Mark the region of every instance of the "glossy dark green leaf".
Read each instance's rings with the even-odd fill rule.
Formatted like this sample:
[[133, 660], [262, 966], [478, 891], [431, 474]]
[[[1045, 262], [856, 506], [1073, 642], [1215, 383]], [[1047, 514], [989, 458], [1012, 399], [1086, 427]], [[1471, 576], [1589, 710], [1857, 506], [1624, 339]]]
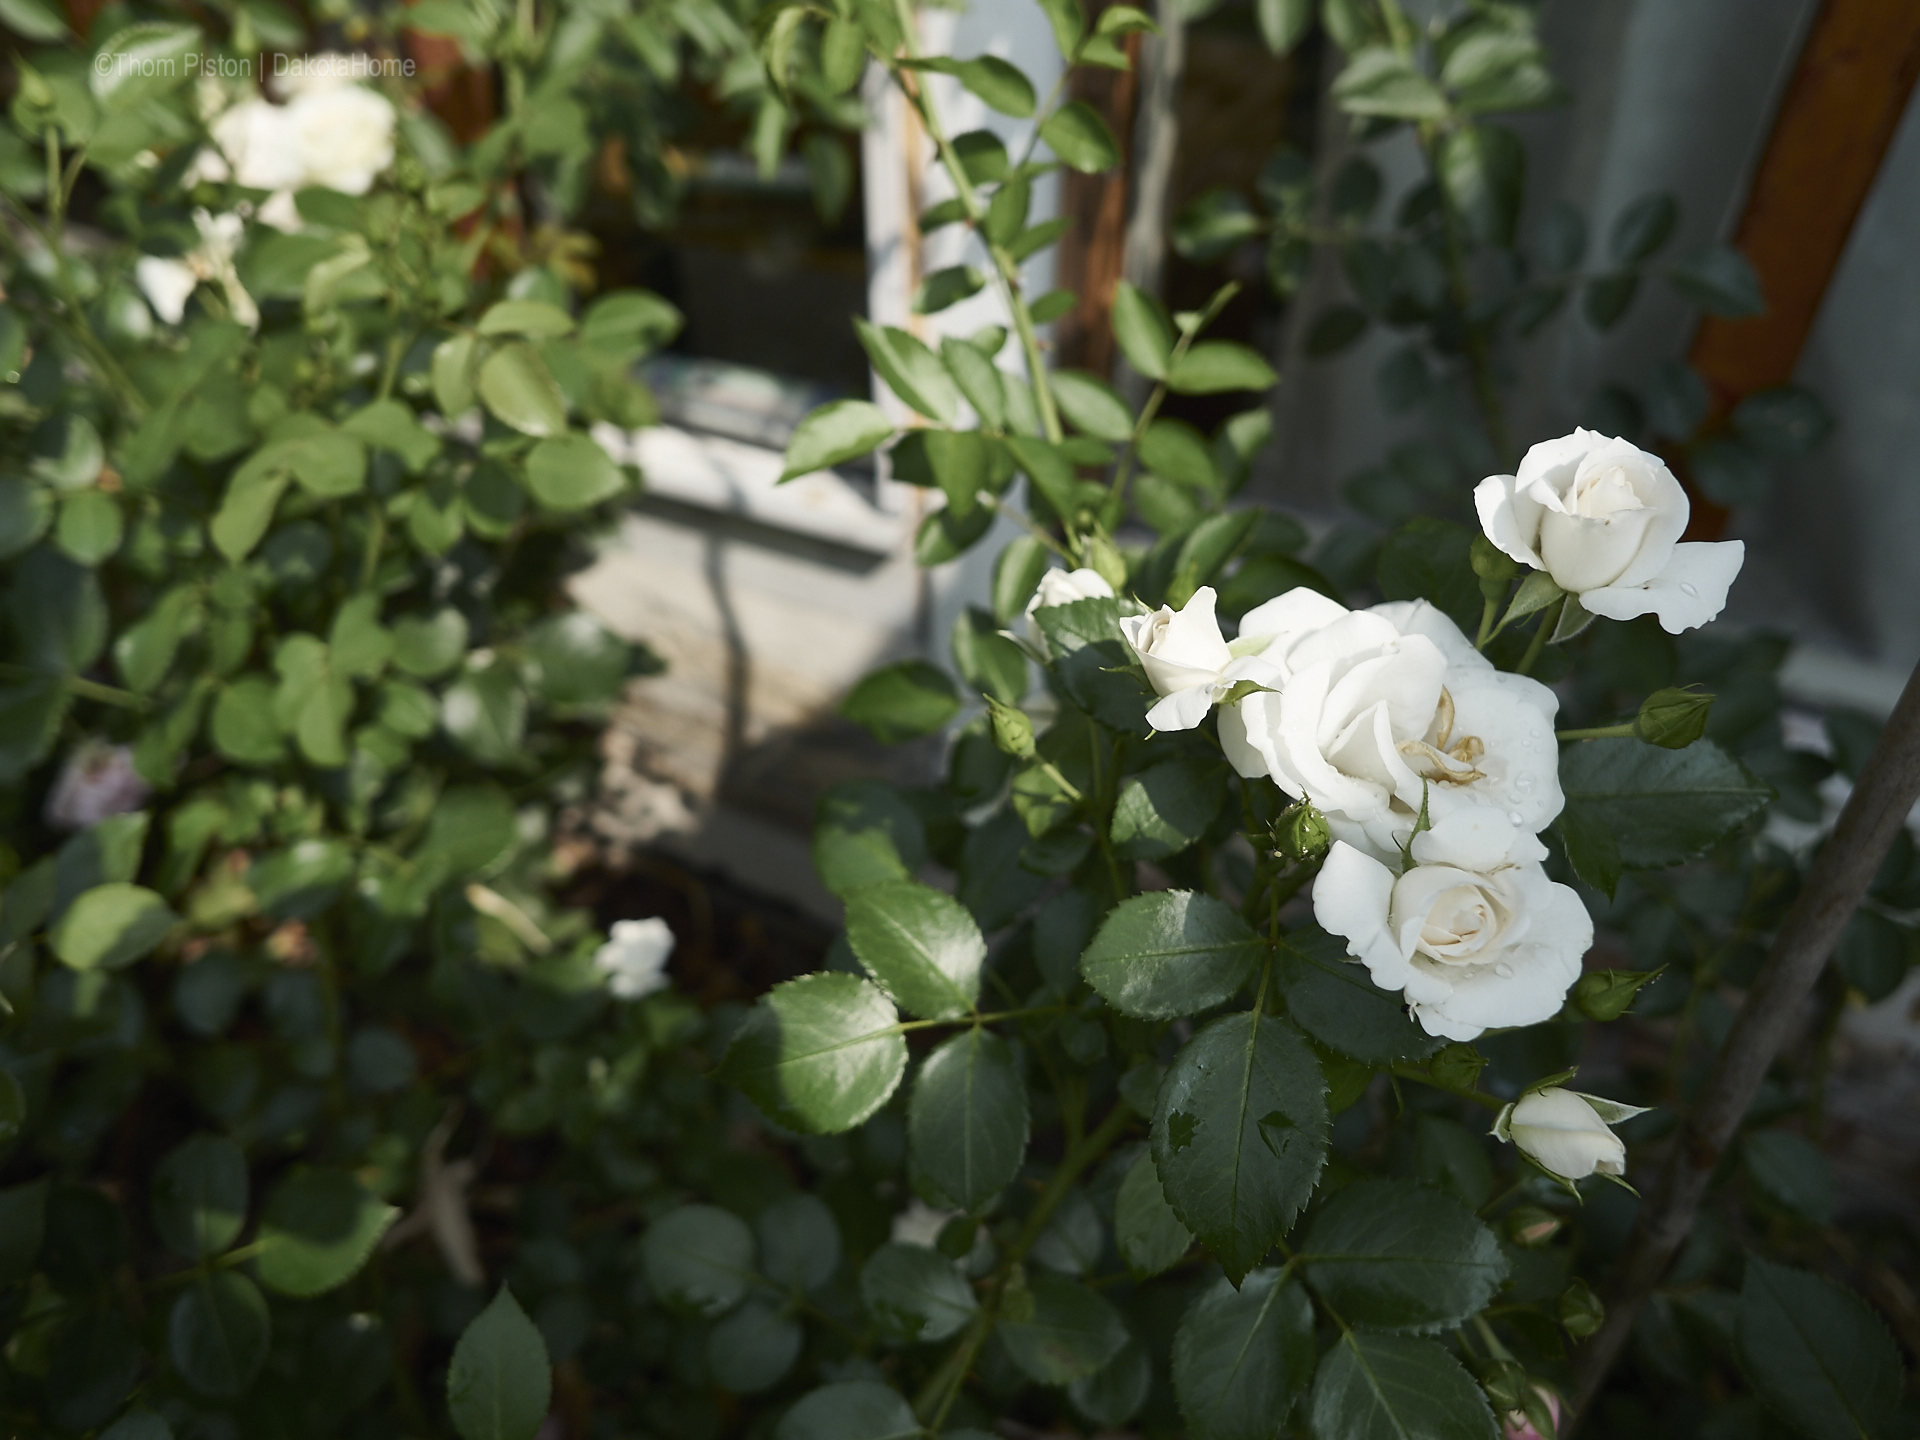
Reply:
[[462, 1440], [532, 1440], [546, 1419], [551, 1398], [552, 1382], [545, 1340], [504, 1284], [490, 1304], [467, 1326], [456, 1344], [447, 1376], [448, 1413]]
[[236, 1240], [245, 1222], [250, 1184], [244, 1154], [236, 1143], [222, 1136], [201, 1133], [170, 1150], [155, 1172], [151, 1185], [151, 1205], [155, 1227], [164, 1243], [182, 1258], [197, 1261], [219, 1254]]
[[1122, 858], [1157, 860], [1178, 853], [1199, 840], [1216, 818], [1227, 796], [1227, 767], [1189, 758], [1163, 761], [1125, 780], [1116, 801], [1110, 837], [1116, 853]]
[[845, 1381], [829, 1384], [806, 1395], [785, 1414], [774, 1431], [775, 1440], [920, 1440], [924, 1433], [910, 1406], [896, 1391], [874, 1381]]
[[842, 898], [866, 886], [892, 880], [909, 879], [918, 872], [927, 855], [923, 822], [896, 787], [881, 780], [844, 781], [825, 792], [818, 804], [812, 848], [813, 863], [826, 887]]
[[734, 1036], [716, 1076], [736, 1086], [778, 1122], [808, 1133], [832, 1133], [852, 1128], [869, 1118], [893, 1093], [904, 1071], [907, 1055], [894, 1004], [879, 988], [854, 975], [822, 972], [778, 985], [755, 1005]]
[[1128, 1171], [1115, 1198], [1114, 1238], [1121, 1257], [1136, 1278], [1144, 1279], [1165, 1270], [1184, 1256], [1193, 1246], [1192, 1234], [1167, 1203], [1150, 1153], [1143, 1152]]
[[920, 340], [900, 328], [878, 326], [856, 318], [855, 325], [860, 340], [879, 375], [901, 400], [924, 416], [944, 424], [951, 424], [957, 415], [959, 397], [952, 380], [936, 356]]
[[1049, 381], [1062, 414], [1079, 430], [1098, 439], [1119, 443], [1129, 440], [1133, 427], [1133, 417], [1125, 402], [1112, 386], [1098, 377], [1083, 371], [1065, 369], [1053, 372]]
[[1181, 1050], [1160, 1087], [1152, 1129], [1153, 1158], [1167, 1200], [1190, 1230], [1213, 1251], [1230, 1278], [1238, 1279], [1257, 1266], [1286, 1233], [1314, 1187], [1327, 1151], [1328, 1129], [1325, 1080], [1308, 1043], [1285, 1021], [1251, 1011], [1214, 1019]]
[[479, 368], [477, 387], [480, 398], [496, 418], [513, 429], [540, 438], [558, 436], [566, 431], [567, 400], [538, 351], [528, 344], [515, 341], [496, 350]]
[[1112, 320], [1115, 337], [1130, 363], [1144, 376], [1156, 380], [1165, 379], [1175, 341], [1171, 324], [1159, 302], [1124, 279], [1115, 287]]
[[401, 617], [390, 626], [395, 641], [392, 660], [397, 668], [417, 678], [433, 679], [452, 669], [466, 652], [468, 637], [468, 622], [458, 610], [448, 607], [428, 615]]
[[179, 919], [158, 894], [142, 886], [115, 882], [93, 887], [76, 898], [50, 933], [52, 948], [63, 963], [76, 970], [113, 969], [129, 965], [156, 947]]
[[1765, 314], [1767, 307], [1759, 278], [1750, 261], [1738, 251], [1726, 246], [1709, 246], [1679, 261], [1667, 272], [1670, 283], [1687, 299], [1712, 315], [1728, 318], [1750, 317]]
[[47, 1350], [45, 1415], [57, 1426], [74, 1431], [91, 1430], [104, 1424], [119, 1408], [139, 1375], [142, 1357], [138, 1336], [120, 1304], [110, 1301], [102, 1305], [77, 1310], [60, 1323]]
[[1645, 260], [1658, 250], [1671, 236], [1678, 223], [1679, 209], [1674, 197], [1662, 191], [1641, 197], [1617, 217], [1610, 232], [1609, 243], [1610, 256], [1616, 264], [1627, 265]]
[[1097, 992], [1120, 1013], [1141, 1018], [1165, 1018], [1196, 1013], [1224, 1002], [1239, 990], [1263, 952], [1263, 944], [1227, 903], [1190, 891], [1162, 891], [1129, 898], [1112, 911], [1081, 958], [1080, 971]]
[[1309, 1400], [1308, 1427], [1315, 1440], [1495, 1440], [1499, 1429], [1481, 1388], [1449, 1352], [1433, 1340], [1351, 1331], [1344, 1333], [1321, 1363]]
[[1810, 1440], [1855, 1440], [1880, 1433], [1898, 1405], [1904, 1377], [1900, 1354], [1881, 1319], [1856, 1295], [1830, 1280], [1750, 1256], [1739, 1301], [1735, 1331], [1739, 1356], [1751, 1382], [1774, 1411]]
[[1359, 49], [1332, 84], [1333, 99], [1349, 114], [1415, 121], [1436, 120], [1445, 116], [1447, 109], [1446, 97], [1420, 69], [1415, 58], [1385, 47]]
[[1028, 1095], [1010, 1046], [984, 1027], [971, 1027], [948, 1039], [926, 1059], [914, 1084], [908, 1108], [908, 1132], [914, 1158], [921, 1172], [955, 1205], [966, 1211], [978, 1211], [1011, 1183], [1026, 1152], [1029, 1129]]
[[971, 1286], [948, 1257], [926, 1246], [893, 1243], [880, 1246], [861, 1269], [860, 1295], [868, 1312], [894, 1340], [909, 1343], [935, 1342], [952, 1336], [970, 1321], [979, 1308]]
[[838, 465], [870, 453], [894, 433], [894, 425], [878, 406], [863, 400], [841, 400], [819, 407], [804, 417], [787, 447], [781, 482]]
[[169, 1352], [176, 1369], [197, 1392], [214, 1397], [233, 1397], [244, 1393], [262, 1369], [269, 1349], [271, 1326], [267, 1302], [253, 1282], [237, 1272], [225, 1269], [196, 1277], [173, 1304], [168, 1321]]
[[1481, 1310], [1505, 1278], [1506, 1264], [1497, 1238], [1460, 1199], [1414, 1182], [1367, 1179], [1347, 1187], [1326, 1204], [1298, 1245], [1309, 1282], [1347, 1323], [1382, 1330], [1425, 1332], [1453, 1326]]
[[1788, 1131], [1774, 1129], [1750, 1131], [1741, 1138], [1741, 1154], [1750, 1175], [1766, 1196], [1816, 1226], [1830, 1223], [1835, 1203], [1834, 1177], [1829, 1163], [1819, 1148], [1803, 1137]]
[[1058, 158], [1074, 169], [1087, 173], [1100, 173], [1120, 164], [1120, 150], [1108, 126], [1097, 110], [1084, 101], [1074, 100], [1056, 109], [1041, 125], [1040, 136]]
[[1018, 1321], [1003, 1316], [998, 1329], [1007, 1354], [1026, 1375], [1044, 1385], [1065, 1385], [1096, 1372], [1119, 1353], [1130, 1337], [1118, 1312], [1101, 1294], [1072, 1279], [1042, 1271], [1033, 1271], [1028, 1280], [1033, 1309], [1028, 1317]]
[[1182, 1413], [1195, 1440], [1272, 1440], [1279, 1434], [1294, 1403], [1308, 1388], [1316, 1360], [1313, 1311], [1304, 1289], [1278, 1269], [1260, 1269], [1247, 1275], [1237, 1290], [1223, 1277], [1199, 1295], [1183, 1315], [1172, 1349], [1172, 1380]]
[[1564, 749], [1560, 762], [1561, 780], [1573, 824], [1598, 826], [1615, 838], [1620, 862], [1628, 868], [1672, 866], [1702, 853], [1769, 803], [1773, 792], [1712, 741], [1699, 741], [1680, 750], [1670, 750], [1626, 737], [1579, 742]]
[[1098, 1370], [1071, 1382], [1068, 1388], [1069, 1400], [1078, 1412], [1102, 1427], [1111, 1430], [1123, 1426], [1137, 1414], [1144, 1405], [1152, 1389], [1153, 1368], [1145, 1348], [1138, 1339], [1130, 1338], [1127, 1344]]
[[973, 688], [1006, 704], [1018, 705], [1029, 689], [1029, 661], [1020, 646], [1000, 633], [1000, 625], [989, 612], [969, 605], [956, 616], [951, 636], [951, 644], [956, 667]]
[[1365, 967], [1346, 956], [1346, 942], [1310, 925], [1288, 935], [1276, 959], [1275, 978], [1293, 1021], [1320, 1043], [1371, 1066], [1421, 1059], [1438, 1051], [1445, 1042], [1426, 1034], [1408, 1015], [1403, 996], [1374, 985]]
[[760, 1244], [762, 1272], [778, 1286], [810, 1290], [826, 1283], [838, 1268], [843, 1250], [839, 1226], [827, 1204], [815, 1195], [800, 1193], [775, 1202], [762, 1211], [755, 1224]]
[[952, 1018], [969, 1012], [977, 1000], [986, 947], [977, 925], [959, 902], [943, 892], [907, 879], [868, 886], [847, 897], [847, 934], [857, 958], [904, 1009], [921, 1018]]
[[1199, 341], [1173, 360], [1167, 379], [1168, 387], [1180, 394], [1212, 394], [1244, 390], [1265, 391], [1277, 383], [1279, 377], [1266, 359], [1249, 347], [1228, 341]]
[[338, 1288], [361, 1269], [380, 1239], [399, 1216], [399, 1210], [376, 1197], [347, 1171], [315, 1167], [299, 1167], [281, 1181], [266, 1204], [259, 1232], [260, 1251], [257, 1262], [259, 1278], [271, 1289], [294, 1298], [308, 1298]]
[[711, 1205], [695, 1204], [677, 1207], [649, 1225], [642, 1239], [642, 1252], [648, 1283], [655, 1295], [674, 1309], [708, 1319], [732, 1310], [748, 1292], [754, 1279], [755, 1241], [748, 1224], [730, 1212]]
[[787, 1374], [804, 1346], [805, 1332], [798, 1320], [768, 1299], [756, 1297], [747, 1301], [713, 1327], [707, 1342], [708, 1367], [716, 1383], [737, 1394], [755, 1394], [771, 1387]]
[[897, 743], [939, 730], [958, 713], [962, 699], [947, 673], [923, 661], [905, 660], [875, 671], [863, 678], [841, 703], [840, 714], [867, 728], [885, 743]]
[[582, 434], [557, 434], [541, 440], [526, 456], [526, 485], [536, 500], [551, 511], [566, 512], [581, 510], [621, 494], [628, 488], [628, 481], [618, 465], [596, 441]]

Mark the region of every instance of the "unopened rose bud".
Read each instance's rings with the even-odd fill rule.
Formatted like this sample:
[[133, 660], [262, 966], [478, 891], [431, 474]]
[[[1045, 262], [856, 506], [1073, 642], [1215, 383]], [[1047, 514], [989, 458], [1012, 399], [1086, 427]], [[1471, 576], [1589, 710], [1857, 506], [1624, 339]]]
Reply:
[[1610, 1021], [1616, 1019], [1630, 1008], [1638, 992], [1661, 973], [1659, 969], [1645, 972], [1618, 971], [1609, 969], [1589, 972], [1578, 981], [1573, 992], [1574, 1004], [1583, 1014], [1596, 1021]]
[[1310, 803], [1303, 801], [1288, 808], [1279, 818], [1274, 827], [1275, 849], [1283, 856], [1292, 861], [1300, 862], [1325, 856], [1332, 842], [1331, 830], [1324, 815]]
[[1539, 1206], [1522, 1205], [1509, 1212], [1504, 1221], [1506, 1237], [1514, 1244], [1527, 1248], [1539, 1248], [1545, 1246], [1565, 1226], [1562, 1218]]
[[1513, 579], [1521, 573], [1522, 565], [1503, 552], [1484, 534], [1475, 536], [1472, 544], [1470, 562], [1486, 599], [1497, 601], [1504, 598]]
[[1463, 1093], [1470, 1092], [1476, 1087], [1478, 1073], [1486, 1066], [1487, 1062], [1471, 1044], [1456, 1042], [1442, 1049], [1429, 1063], [1428, 1068], [1436, 1083], [1444, 1088]]
[[1644, 742], [1672, 749], [1682, 749], [1704, 736], [1715, 695], [1692, 688], [1669, 688], [1654, 692], [1642, 703], [1635, 725], [1636, 733]]
[[993, 738], [996, 745], [1001, 751], [1018, 759], [1032, 759], [1035, 753], [1034, 733], [1031, 718], [1023, 711], [988, 696], [987, 701], [990, 712]]
[[1605, 1307], [1584, 1280], [1576, 1278], [1559, 1299], [1557, 1313], [1561, 1325], [1574, 1339], [1582, 1339], [1595, 1333], [1603, 1324], [1605, 1317]]
[[1555, 1178], [1570, 1183], [1597, 1173], [1617, 1176], [1625, 1174], [1625, 1145], [1608, 1126], [1641, 1113], [1643, 1109], [1554, 1087], [1528, 1093], [1500, 1113], [1492, 1130], [1497, 1139], [1515, 1144], [1528, 1159]]
[[1127, 568], [1125, 559], [1113, 542], [1103, 533], [1096, 532], [1087, 537], [1083, 547], [1085, 565], [1107, 582], [1116, 592], [1124, 589], [1127, 583]]

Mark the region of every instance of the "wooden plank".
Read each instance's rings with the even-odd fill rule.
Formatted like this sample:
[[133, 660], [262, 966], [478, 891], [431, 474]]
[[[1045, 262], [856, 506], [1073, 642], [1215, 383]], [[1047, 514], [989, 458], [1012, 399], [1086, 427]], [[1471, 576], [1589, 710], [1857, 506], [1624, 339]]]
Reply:
[[[1826, 0], [1817, 14], [1780, 107], [1733, 243], [1755, 267], [1769, 308], [1762, 316], [1740, 319], [1704, 318], [1688, 357], [1713, 395], [1713, 418], [1722, 417], [1747, 395], [1789, 382], [1849, 238], [1920, 75], [1920, 4], [1912, 0]], [[1716, 539], [1727, 521], [1726, 509], [1697, 497], [1689, 538]]]
[[1109, 320], [1115, 287], [1124, 274], [1126, 225], [1130, 187], [1140, 39], [1138, 33], [1126, 36], [1124, 46], [1133, 67], [1122, 71], [1087, 66], [1075, 71], [1070, 82], [1070, 98], [1087, 102], [1102, 115], [1120, 146], [1122, 161], [1111, 170], [1094, 176], [1066, 169], [1061, 190], [1061, 214], [1074, 222], [1056, 250], [1055, 285], [1076, 291], [1078, 303], [1053, 326], [1053, 349], [1059, 366], [1084, 368], [1104, 377], [1110, 374], [1116, 353]]

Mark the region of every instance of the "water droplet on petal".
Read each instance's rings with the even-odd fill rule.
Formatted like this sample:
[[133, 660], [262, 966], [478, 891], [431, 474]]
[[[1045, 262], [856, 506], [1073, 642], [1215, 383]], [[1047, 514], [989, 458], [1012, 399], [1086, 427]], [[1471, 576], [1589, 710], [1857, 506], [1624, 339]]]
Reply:
[[1523, 772], [1515, 777], [1514, 784], [1517, 791], [1522, 795], [1530, 793], [1536, 784], [1535, 778], [1532, 774]]
[[1510, 965], [1504, 963], [1500, 963], [1495, 966], [1495, 971], [1496, 975], [1503, 979], [1508, 979], [1512, 978], [1514, 971]]
[[1517, 811], [1509, 812], [1508, 818], [1510, 822], [1516, 826], [1521, 826], [1524, 822], [1524, 817]]
[[1679, 587], [1685, 595], [1691, 598], [1697, 598], [1699, 593], [1696, 587], [1690, 583], [1683, 582]]

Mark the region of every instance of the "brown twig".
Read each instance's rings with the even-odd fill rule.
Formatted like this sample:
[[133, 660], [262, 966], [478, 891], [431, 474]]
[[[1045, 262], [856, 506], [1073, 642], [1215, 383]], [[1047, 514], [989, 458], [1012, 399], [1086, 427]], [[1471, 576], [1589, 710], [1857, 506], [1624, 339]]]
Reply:
[[1804, 1004], [1920, 793], [1920, 670], [1916, 668], [1777, 937], [1646, 1202], [1608, 1287], [1606, 1321], [1576, 1357], [1575, 1423], [1586, 1413], [1628, 1338], [1640, 1308], [1683, 1244], [1712, 1176], [1770, 1065], [1804, 1016]]

